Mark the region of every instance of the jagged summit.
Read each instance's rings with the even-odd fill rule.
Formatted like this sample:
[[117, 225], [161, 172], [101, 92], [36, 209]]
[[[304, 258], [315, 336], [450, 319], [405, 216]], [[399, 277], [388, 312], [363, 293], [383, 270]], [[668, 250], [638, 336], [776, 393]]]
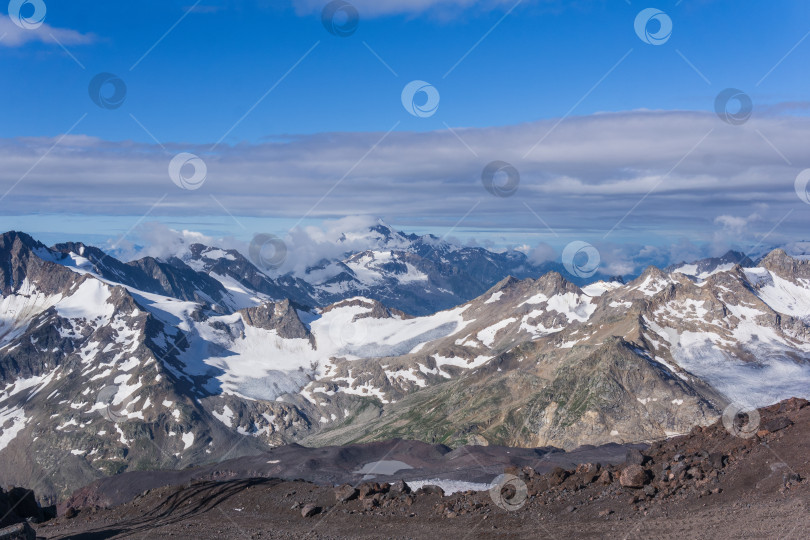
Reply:
[[12, 245], [17, 242], [31, 249], [39, 247], [43, 247], [45, 246], [26, 233], [18, 231], [8, 231], [0, 235], [0, 245], [4, 248], [10, 247]]
[[802, 277], [810, 271], [810, 262], [803, 260], [798, 260], [790, 256], [782, 249], [776, 249], [767, 254], [760, 262], [758, 266], [772, 271], [784, 276], [799, 273]]
[[726, 271], [737, 265], [744, 267], [752, 267], [757, 264], [745, 254], [738, 251], [730, 250], [720, 257], [714, 257], [702, 259], [689, 263], [684, 262], [670, 266], [665, 269], [668, 272], [675, 272], [702, 279], [704, 279], [719, 271]]

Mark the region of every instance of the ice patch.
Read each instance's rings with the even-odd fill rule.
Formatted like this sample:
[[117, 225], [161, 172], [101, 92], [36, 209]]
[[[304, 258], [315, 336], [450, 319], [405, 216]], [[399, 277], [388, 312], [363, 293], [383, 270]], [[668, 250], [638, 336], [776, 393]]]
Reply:
[[449, 495], [460, 492], [471, 491], [488, 491], [494, 484], [477, 483], [457, 480], [435, 479], [426, 479], [424, 480], [409, 480], [405, 482], [414, 490], [416, 490], [426, 485], [436, 485], [443, 489], [445, 495]]

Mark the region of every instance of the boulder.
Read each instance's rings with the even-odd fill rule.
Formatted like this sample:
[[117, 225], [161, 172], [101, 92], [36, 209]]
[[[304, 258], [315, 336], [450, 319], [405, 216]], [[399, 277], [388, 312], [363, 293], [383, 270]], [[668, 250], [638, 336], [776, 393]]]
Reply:
[[33, 528], [26, 522], [22, 522], [11, 526], [0, 529], [0, 540], [36, 540], [36, 534]]
[[358, 497], [358, 490], [349, 484], [344, 484], [334, 489], [334, 491], [337, 502], [345, 502], [350, 501]]
[[607, 485], [611, 484], [613, 480], [613, 476], [609, 470], [604, 470], [601, 474], [598, 479], [599, 484], [603, 485]]
[[636, 489], [643, 488], [647, 480], [647, 474], [644, 468], [639, 465], [630, 465], [623, 469], [619, 478], [621, 486]]
[[400, 480], [391, 485], [389, 492], [390, 493], [398, 495], [402, 495], [411, 493], [411, 488], [402, 480]]
[[439, 495], [440, 497], [444, 497], [444, 491], [441, 487], [434, 485], [425, 485], [417, 490], [416, 495]]
[[637, 449], [630, 449], [626, 451], [625, 464], [628, 465], [643, 465], [650, 459], [644, 455]]
[[600, 469], [600, 465], [592, 463], [584, 463], [578, 465], [575, 471], [576, 474], [589, 473], [597, 473]]
[[376, 494], [382, 494], [387, 493], [390, 489], [390, 484], [386, 483], [367, 482], [359, 485], [358, 488], [358, 498], [361, 500], [368, 498]]
[[712, 469], [717, 470], [722, 469], [724, 465], [724, 455], [721, 453], [713, 453], [709, 455], [708, 461]]
[[316, 515], [320, 513], [322, 508], [313, 504], [305, 504], [301, 510], [302, 517], [308, 518]]
[[548, 476], [548, 482], [551, 487], [557, 486], [563, 483], [570, 475], [570, 473], [560, 467], [555, 467]]

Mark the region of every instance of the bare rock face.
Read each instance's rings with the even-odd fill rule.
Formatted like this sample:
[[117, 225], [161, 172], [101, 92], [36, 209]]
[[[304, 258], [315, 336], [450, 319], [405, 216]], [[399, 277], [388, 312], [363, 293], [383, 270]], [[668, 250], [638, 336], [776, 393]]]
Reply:
[[402, 311], [387, 307], [378, 301], [365, 298], [355, 298], [337, 302], [323, 308], [321, 312], [326, 313], [335, 309], [349, 307], [357, 307], [370, 308], [354, 316], [354, 321], [365, 318], [384, 319], [394, 318], [405, 319], [409, 319], [411, 316]]
[[[40, 523], [49, 520], [56, 516], [56, 507], [40, 507], [37, 503], [36, 497], [34, 491], [20, 487], [12, 487], [7, 490], [0, 488], [0, 527], [4, 527], [21, 522], [30, 521], [36, 523]], [[0, 539], [7, 537], [0, 535]], [[9, 536], [9, 538], [17, 538], [14, 536]], [[28, 538], [25, 536], [20, 536], [20, 538]]]
[[301, 512], [302, 517], [308, 518], [316, 515], [320, 513], [322, 508], [313, 504], [307, 504], [302, 507]]
[[810, 263], [792, 258], [781, 249], [777, 249], [768, 254], [760, 263], [760, 266], [784, 278], [790, 279], [801, 278], [805, 279], [810, 276]]
[[38, 290], [46, 294], [57, 294], [69, 288], [81, 280], [80, 276], [46, 258], [40, 257], [37, 253], [47, 254], [48, 250], [45, 246], [26, 234], [18, 232], [8, 232], [0, 236], [0, 292], [5, 296], [17, 292], [27, 283], [35, 283]]
[[304, 339], [313, 340], [313, 336], [299, 318], [295, 308], [289, 300], [285, 300], [278, 302], [269, 302], [257, 307], [243, 309], [239, 311], [247, 325], [268, 330], [276, 330], [280, 338], [289, 339]]
[[621, 485], [625, 487], [637, 489], [643, 488], [647, 480], [647, 474], [644, 468], [639, 465], [630, 465], [622, 470], [619, 480]]

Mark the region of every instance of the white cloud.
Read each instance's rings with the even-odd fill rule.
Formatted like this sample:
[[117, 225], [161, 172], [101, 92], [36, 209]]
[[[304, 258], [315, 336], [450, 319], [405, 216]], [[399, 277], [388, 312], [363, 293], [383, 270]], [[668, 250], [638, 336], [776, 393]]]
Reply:
[[[325, 259], [342, 259], [348, 252], [359, 252], [378, 247], [382, 244], [377, 237], [369, 234], [369, 227], [378, 223], [378, 219], [367, 216], [350, 216], [336, 220], [326, 220], [319, 226], [295, 227], [282, 237], [287, 249], [287, 255], [283, 265], [270, 274], [285, 274], [290, 272], [303, 277], [307, 269], [318, 264]], [[145, 222], [132, 231], [130, 238], [120, 241], [110, 240], [105, 248], [121, 260], [129, 261], [148, 256], [166, 260], [171, 257], [182, 257], [187, 254], [190, 246], [196, 243], [228, 249], [235, 249], [249, 259], [249, 242], [231, 237], [216, 237], [188, 230], [177, 230], [159, 222]], [[332, 277], [314, 274], [316, 278]]]
[[114, 255], [121, 260], [128, 261], [139, 259], [143, 257], [153, 257], [166, 260], [171, 257], [181, 257], [188, 252], [189, 246], [196, 243], [228, 249], [236, 249], [247, 254], [247, 244], [230, 237], [213, 237], [198, 232], [186, 230], [175, 230], [160, 222], [146, 222], [136, 228], [131, 236], [135, 239], [109, 240], [105, 250]]
[[715, 223], [722, 225], [723, 229], [732, 233], [739, 234], [744, 231], [749, 224], [760, 219], [759, 214], [753, 214], [747, 217], [724, 215], [719, 216], [715, 219]]
[[746, 217], [729, 215], [722, 215], [715, 218], [715, 224], [720, 225], [720, 228], [715, 230], [712, 242], [711, 253], [712, 256], [720, 256], [726, 253], [731, 249], [748, 239], [753, 239], [758, 236], [756, 232], [752, 230], [752, 225], [763, 220], [759, 213], [753, 213]]
[[541, 242], [527, 253], [529, 261], [535, 264], [540, 264], [558, 259], [556, 251], [553, 247], [546, 243]]
[[84, 34], [70, 29], [56, 28], [45, 23], [35, 29], [24, 29], [16, 25], [6, 15], [0, 15], [0, 36], [4, 36], [0, 40], [0, 46], [11, 47], [19, 47], [31, 42], [38, 42], [57, 45], [60, 43], [65, 46], [72, 45], [83, 45], [93, 43], [97, 38], [92, 34]]

